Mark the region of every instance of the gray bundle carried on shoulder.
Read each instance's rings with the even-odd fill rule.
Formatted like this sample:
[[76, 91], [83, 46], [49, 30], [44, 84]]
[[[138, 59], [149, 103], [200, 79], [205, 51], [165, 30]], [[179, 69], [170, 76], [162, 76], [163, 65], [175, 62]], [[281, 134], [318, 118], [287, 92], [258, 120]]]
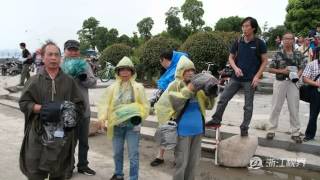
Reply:
[[168, 150], [172, 149], [176, 147], [178, 135], [177, 130], [177, 123], [174, 121], [168, 121], [167, 123], [159, 126], [156, 131], [155, 135], [155, 139], [156, 141], [163, 149]]
[[191, 85], [192, 83], [196, 91], [201, 90], [203, 90], [207, 96], [217, 96], [218, 94], [218, 81], [215, 77], [210, 74], [206, 73], [201, 73], [194, 75], [192, 79], [191, 80]]

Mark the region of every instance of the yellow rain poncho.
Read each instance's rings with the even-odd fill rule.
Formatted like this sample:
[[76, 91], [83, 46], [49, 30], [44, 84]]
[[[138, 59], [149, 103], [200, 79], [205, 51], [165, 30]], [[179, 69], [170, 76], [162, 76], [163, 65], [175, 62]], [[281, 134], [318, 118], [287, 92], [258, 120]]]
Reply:
[[170, 84], [166, 90], [161, 96], [159, 100], [155, 105], [155, 110], [157, 118], [160, 124], [164, 124], [171, 119], [176, 119], [179, 113], [180, 113], [188, 99], [189, 99], [195, 96], [198, 101], [203, 117], [205, 117], [205, 113], [206, 109], [211, 110], [213, 107], [215, 98], [206, 96], [203, 90], [201, 90], [195, 93], [191, 91], [186, 87], [186, 83], [183, 80], [183, 75], [184, 71], [191, 69], [195, 69], [194, 65], [192, 61], [186, 57], [182, 57], [178, 63], [175, 75], [175, 80]]
[[113, 138], [113, 130], [114, 126], [124, 122], [135, 116], [139, 116], [143, 120], [147, 118], [150, 108], [149, 103], [146, 97], [145, 92], [143, 85], [135, 81], [136, 75], [134, 70], [134, 66], [132, 62], [128, 57], [125, 57], [120, 60], [116, 67], [116, 70], [123, 67], [129, 68], [133, 71], [133, 75], [128, 82], [123, 82], [116, 72], [116, 81], [107, 88], [106, 91], [102, 97], [100, 102], [98, 106], [98, 119], [104, 123], [105, 127], [107, 127], [107, 133], [108, 137]]

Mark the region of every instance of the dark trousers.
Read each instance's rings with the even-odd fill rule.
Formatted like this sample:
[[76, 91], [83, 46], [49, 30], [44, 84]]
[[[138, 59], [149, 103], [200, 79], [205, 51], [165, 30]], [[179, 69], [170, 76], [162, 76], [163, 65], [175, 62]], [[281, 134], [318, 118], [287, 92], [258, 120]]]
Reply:
[[89, 163], [88, 160], [88, 149], [89, 151], [88, 139], [89, 129], [90, 117], [86, 117], [88, 118], [82, 118], [80, 121], [79, 125], [76, 127], [75, 132], [75, 142], [73, 148], [73, 153], [70, 168], [67, 170], [72, 171], [73, 171], [75, 162], [75, 155], [74, 157], [75, 150], [77, 143], [77, 141], [79, 141], [78, 150], [78, 162], [77, 166], [79, 169], [87, 167]]
[[309, 121], [307, 127], [305, 134], [306, 137], [312, 139], [315, 137], [317, 129], [317, 120], [320, 110], [320, 92], [318, 92], [316, 88], [314, 88], [311, 93], [310, 107]]
[[30, 64], [23, 64], [22, 70], [21, 73], [20, 84], [18, 85], [24, 85], [25, 81], [26, 78], [28, 80], [30, 77], [30, 72], [29, 74], [30, 68]]
[[228, 103], [232, 98], [240, 89], [241, 88], [243, 88], [245, 97], [245, 104], [243, 108], [244, 110], [244, 114], [243, 121], [240, 127], [241, 129], [246, 130], [249, 128], [249, 125], [252, 117], [253, 107], [254, 94], [255, 90], [251, 85], [251, 81], [247, 82], [243, 82], [235, 80], [236, 79], [231, 79], [229, 83], [225, 88], [222, 93], [219, 99], [216, 110], [212, 117], [213, 118], [213, 122], [218, 123], [222, 122], [222, 117], [226, 107]]

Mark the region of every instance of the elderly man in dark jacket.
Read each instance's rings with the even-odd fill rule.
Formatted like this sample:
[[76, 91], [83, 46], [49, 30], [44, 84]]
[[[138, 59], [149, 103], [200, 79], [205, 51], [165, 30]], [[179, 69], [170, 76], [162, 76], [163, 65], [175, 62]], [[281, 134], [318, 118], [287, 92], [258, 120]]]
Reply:
[[32, 77], [26, 84], [19, 101], [20, 109], [25, 115], [25, 131], [20, 154], [20, 168], [23, 173], [30, 180], [44, 180], [49, 176], [49, 180], [61, 180], [65, 179], [65, 173], [66, 167], [72, 156], [72, 144], [74, 144], [74, 128], [78, 122], [77, 117], [79, 112], [84, 112], [84, 101], [75, 81], [69, 76], [64, 73], [59, 67], [61, 58], [60, 50], [57, 45], [52, 42], [47, 42], [42, 48], [42, 54], [44, 61], [44, 69], [38, 74]]

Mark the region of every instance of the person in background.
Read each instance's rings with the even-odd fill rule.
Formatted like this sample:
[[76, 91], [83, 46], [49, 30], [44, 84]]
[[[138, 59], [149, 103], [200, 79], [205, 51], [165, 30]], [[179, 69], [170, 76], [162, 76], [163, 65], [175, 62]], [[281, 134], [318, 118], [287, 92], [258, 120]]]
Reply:
[[320, 110], [320, 77], [319, 79], [320, 73], [320, 60], [318, 59], [308, 63], [302, 74], [303, 80], [305, 83], [313, 87], [311, 92], [310, 107], [309, 119], [307, 127], [303, 141], [308, 142], [306, 141], [314, 140], [315, 134], [316, 136], [317, 126], [317, 120]]
[[283, 36], [283, 49], [275, 54], [269, 66], [269, 72], [275, 74], [276, 74], [276, 81], [274, 82], [273, 89], [272, 107], [271, 112], [269, 119], [270, 125], [268, 128], [268, 132], [266, 136], [267, 139], [273, 139], [275, 135], [275, 131], [278, 125], [279, 117], [284, 101], [287, 100], [290, 117], [291, 137], [297, 144], [302, 142], [300, 135], [299, 107], [299, 90], [296, 84], [301, 76], [304, 66], [303, 56], [300, 52], [294, 49], [294, 35], [290, 32], [286, 32]]
[[23, 41], [21, 44], [20, 42], [20, 47], [22, 50], [22, 58], [23, 64], [21, 73], [20, 84], [19, 82], [18, 86], [24, 86], [25, 80], [28, 80], [30, 77], [30, 66], [32, 65], [33, 61], [32, 57], [28, 49], [26, 49], [26, 45]]
[[[96, 79], [93, 74], [91, 67], [86, 60], [80, 57], [80, 43], [75, 40], [67, 40], [64, 45], [64, 60], [61, 66], [63, 71], [68, 74], [72, 76], [76, 82], [85, 101], [85, 112], [81, 113], [80, 122], [75, 132], [76, 134], [76, 140], [74, 146], [74, 150], [73, 152], [74, 154], [77, 143], [77, 139], [79, 141], [78, 150], [78, 162], [77, 167], [79, 173], [87, 175], [95, 175], [96, 173], [95, 171], [88, 167], [89, 162], [88, 161], [88, 152], [89, 148], [88, 139], [90, 119], [91, 114], [90, 107], [88, 89], [94, 87], [97, 83]], [[74, 167], [75, 159], [73, 155], [72, 158], [66, 174], [66, 179], [70, 179], [72, 176]]]

